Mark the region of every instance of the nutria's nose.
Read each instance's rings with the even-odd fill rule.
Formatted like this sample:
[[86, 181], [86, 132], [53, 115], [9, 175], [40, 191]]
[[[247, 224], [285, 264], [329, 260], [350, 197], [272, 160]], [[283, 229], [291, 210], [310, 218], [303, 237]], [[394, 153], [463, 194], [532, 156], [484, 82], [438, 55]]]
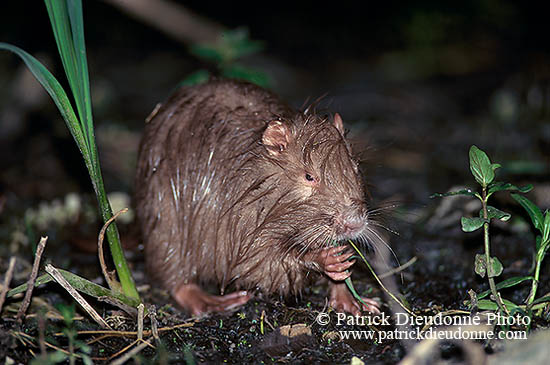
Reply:
[[336, 233], [340, 236], [340, 239], [349, 239], [355, 237], [363, 231], [365, 224], [364, 219], [359, 215], [344, 214], [339, 216], [335, 221], [336, 225]]

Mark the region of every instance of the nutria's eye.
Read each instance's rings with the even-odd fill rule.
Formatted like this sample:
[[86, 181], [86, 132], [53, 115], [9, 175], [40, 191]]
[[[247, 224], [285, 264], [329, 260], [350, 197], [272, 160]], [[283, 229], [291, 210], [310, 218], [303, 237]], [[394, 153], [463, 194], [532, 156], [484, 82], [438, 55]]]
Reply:
[[315, 178], [311, 175], [308, 173], [305, 174], [305, 179], [310, 182], [314, 182], [315, 180]]

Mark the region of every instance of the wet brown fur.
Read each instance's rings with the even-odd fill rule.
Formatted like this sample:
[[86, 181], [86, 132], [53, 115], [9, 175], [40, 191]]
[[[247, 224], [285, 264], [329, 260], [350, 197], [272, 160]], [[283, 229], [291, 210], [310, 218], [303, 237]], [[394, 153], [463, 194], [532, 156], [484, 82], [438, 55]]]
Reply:
[[[224, 80], [217, 80], [198, 86], [181, 88], [164, 104], [147, 124], [140, 148], [136, 184], [137, 213], [145, 240], [145, 252], [148, 270], [154, 281], [172, 291], [182, 284], [211, 282], [219, 285], [221, 292], [229, 285], [249, 290], [254, 289], [285, 295], [299, 293], [316, 265], [304, 259], [305, 253], [327, 246], [337, 239], [342, 239], [338, 222], [349, 215], [366, 220], [365, 194], [350, 147], [343, 134], [333, 123], [310, 112], [296, 112], [271, 93], [251, 84]], [[276, 119], [291, 132], [288, 144], [281, 150], [271, 150], [261, 142], [268, 123]], [[319, 183], [313, 187], [304, 179], [306, 172], [315, 177]]]

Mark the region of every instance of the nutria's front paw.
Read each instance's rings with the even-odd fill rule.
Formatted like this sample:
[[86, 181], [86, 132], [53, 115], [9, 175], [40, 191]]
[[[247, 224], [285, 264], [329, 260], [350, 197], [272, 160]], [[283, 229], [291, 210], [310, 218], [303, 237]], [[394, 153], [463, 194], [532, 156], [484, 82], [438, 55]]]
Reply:
[[356, 260], [346, 261], [353, 256], [353, 252], [345, 251], [348, 246], [338, 246], [336, 247], [325, 248], [311, 253], [311, 260], [316, 263], [322, 272], [328, 276], [331, 279], [335, 281], [342, 281], [348, 278], [351, 274], [351, 272], [347, 271], [355, 262]]
[[380, 304], [375, 300], [363, 297], [361, 298], [364, 303], [361, 303], [354, 298], [344, 283], [330, 283], [330, 292], [329, 305], [338, 312], [346, 312], [355, 315], [361, 315], [362, 310], [376, 314], [380, 313]]
[[173, 296], [180, 306], [189, 311], [192, 316], [200, 316], [210, 312], [219, 312], [232, 309], [244, 304], [252, 297], [245, 291], [240, 291], [221, 296], [212, 295], [205, 292], [195, 284], [186, 284], [181, 286], [173, 292]]

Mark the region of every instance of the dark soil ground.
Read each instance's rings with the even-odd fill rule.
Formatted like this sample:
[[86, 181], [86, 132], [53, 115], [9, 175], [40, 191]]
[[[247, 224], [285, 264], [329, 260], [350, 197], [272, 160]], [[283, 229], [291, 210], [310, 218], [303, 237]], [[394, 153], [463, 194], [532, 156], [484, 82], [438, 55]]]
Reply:
[[[378, 219], [388, 230], [388, 242], [397, 257], [381, 273], [415, 258], [415, 262], [394, 277], [405, 301], [416, 314], [431, 315], [450, 310], [467, 310], [468, 289], [480, 293], [488, 288], [487, 280], [474, 274], [474, 256], [484, 250], [481, 233], [462, 233], [459, 217], [476, 215], [479, 207], [466, 198], [429, 199], [431, 194], [476, 185], [468, 166], [468, 148], [474, 144], [486, 151], [493, 161], [503, 164], [497, 179], [536, 187], [528, 196], [542, 209], [550, 208], [550, 56], [541, 9], [499, 1], [469, 2], [455, 9], [435, 2], [412, 2], [405, 7], [389, 3], [371, 6], [368, 12], [343, 5], [336, 9], [282, 8], [271, 5], [260, 12], [229, 3], [211, 8], [199, 2], [186, 3], [191, 9], [227, 27], [248, 26], [252, 38], [265, 41], [265, 51], [242, 60], [245, 66], [260, 70], [271, 78], [271, 88], [296, 107], [326, 93], [323, 106], [342, 115], [351, 135], [364, 154], [363, 169], [374, 207], [382, 208]], [[20, 61], [6, 52], [0, 56], [0, 273], [6, 273], [10, 256], [18, 257], [12, 287], [26, 282], [39, 236], [49, 236], [43, 260], [104, 285], [94, 249], [99, 226], [91, 185], [81, 157], [50, 99], [24, 70]], [[195, 319], [178, 310], [166, 292], [147, 280], [139, 231], [130, 216], [128, 222], [118, 222], [126, 252], [144, 303], [155, 304], [161, 339], [129, 361], [136, 363], [350, 363], [355, 356], [366, 363], [395, 364], [407, 354], [401, 341], [343, 340], [337, 335], [340, 330], [366, 330], [365, 326], [337, 325], [337, 314], [326, 309], [327, 288], [322, 282], [306, 289], [300, 298], [256, 297], [237, 311]], [[199, 68], [216, 69], [192, 56], [184, 45], [103, 2], [85, 2], [84, 12], [97, 138], [107, 190], [121, 192], [124, 199], [131, 197], [137, 147], [145, 117], [177, 84]], [[36, 289], [26, 320], [20, 326], [14, 319], [22, 298], [8, 298], [0, 322], [0, 362], [28, 363], [40, 353], [41, 331], [49, 353], [70, 348], [60, 310], [73, 302], [60, 286], [50, 283]], [[513, 214], [509, 222], [494, 224], [491, 229], [492, 252], [505, 266], [500, 279], [531, 274], [535, 235], [523, 210], [505, 193], [496, 194], [492, 204]], [[63, 74], [46, 12], [42, 5], [12, 4], [1, 16], [0, 40], [16, 44], [42, 59], [57, 76]], [[106, 334], [78, 307], [72, 330], [98, 332], [78, 334], [77, 340], [88, 344], [94, 363], [106, 363], [128, 351], [135, 335], [137, 321], [115, 307], [89, 298], [92, 305], [118, 333]], [[383, 311], [391, 316], [388, 299], [367, 270], [357, 262], [352, 280], [359, 293], [384, 299]], [[468, 358], [460, 345], [445, 343], [439, 348], [442, 363], [464, 363]], [[529, 294], [528, 282], [501, 292], [505, 298], [520, 304]], [[550, 292], [548, 265], [543, 264], [537, 298]], [[500, 341], [480, 341], [484, 355], [498, 354], [503, 351]], [[530, 331], [548, 328], [548, 311], [543, 309]], [[322, 326], [315, 319], [322, 312], [329, 312], [330, 324]], [[280, 334], [281, 329], [293, 328], [299, 335], [290, 337]], [[147, 318], [144, 329], [152, 328]], [[40, 318], [46, 318], [42, 332]]]

